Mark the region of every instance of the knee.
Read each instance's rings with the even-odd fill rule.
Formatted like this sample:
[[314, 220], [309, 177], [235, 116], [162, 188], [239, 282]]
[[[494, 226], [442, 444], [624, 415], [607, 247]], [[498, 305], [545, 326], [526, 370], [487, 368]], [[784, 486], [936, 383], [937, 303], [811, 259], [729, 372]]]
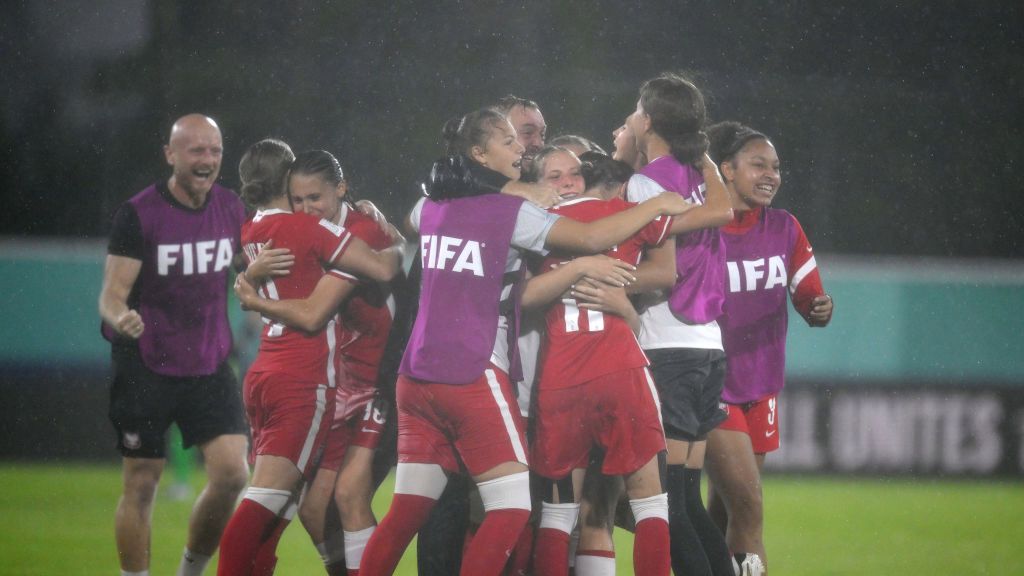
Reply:
[[246, 487], [248, 480], [248, 467], [243, 461], [236, 463], [220, 463], [214, 466], [208, 466], [208, 489], [233, 499], [237, 497]]
[[325, 521], [325, 511], [312, 504], [309, 500], [304, 498], [298, 509], [297, 514], [302, 524], [311, 535], [318, 529], [322, 532]]
[[741, 522], [749, 523], [754, 522], [759, 522], [763, 514], [763, 497], [760, 483], [755, 484], [745, 484], [737, 494], [735, 494], [729, 507], [730, 512], [730, 516]]
[[146, 508], [151, 507], [155, 498], [161, 474], [161, 469], [152, 467], [135, 467], [130, 470], [126, 470], [124, 476], [124, 499], [130, 506]]
[[368, 494], [358, 486], [354, 486], [346, 482], [339, 482], [334, 491], [334, 501], [340, 510], [345, 511], [352, 510], [363, 502], [369, 502]]

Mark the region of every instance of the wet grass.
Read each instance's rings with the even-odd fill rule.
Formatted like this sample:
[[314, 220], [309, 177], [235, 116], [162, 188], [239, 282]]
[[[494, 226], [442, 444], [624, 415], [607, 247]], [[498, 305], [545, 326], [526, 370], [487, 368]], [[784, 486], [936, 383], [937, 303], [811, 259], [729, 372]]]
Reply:
[[[917, 574], [997, 574], [1013, 572], [1014, 559], [1024, 537], [1024, 488], [1020, 483], [952, 481], [785, 477], [766, 478], [766, 541], [773, 576], [804, 575]], [[66, 464], [30, 465], [0, 464], [0, 553], [4, 566], [0, 573], [11, 575], [34, 575], [64, 573], [105, 575], [117, 572], [117, 562], [113, 539], [113, 513], [120, 491], [120, 472], [116, 467]], [[153, 517], [153, 574], [173, 574], [182, 548], [191, 498], [181, 501], [168, 498], [169, 486], [164, 486]], [[321, 562], [300, 525], [288, 529], [279, 546], [277, 575], [324, 574]], [[631, 574], [631, 534], [618, 532], [619, 574]], [[380, 515], [386, 510], [393, 486], [390, 478], [378, 493], [374, 506]], [[409, 548], [396, 574], [415, 574], [414, 548]], [[201, 471], [192, 473], [190, 487], [194, 495], [203, 483]]]

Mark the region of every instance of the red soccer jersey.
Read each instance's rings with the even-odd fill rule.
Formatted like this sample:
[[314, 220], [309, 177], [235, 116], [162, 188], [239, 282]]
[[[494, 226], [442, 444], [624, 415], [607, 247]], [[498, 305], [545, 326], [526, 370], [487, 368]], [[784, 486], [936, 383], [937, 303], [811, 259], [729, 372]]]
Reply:
[[[549, 389], [572, 387], [606, 374], [649, 365], [628, 323], [621, 317], [579, 307], [576, 299], [567, 297], [552, 305], [546, 312], [546, 335], [543, 347], [540, 386]], [[672, 221], [670, 217], [659, 217], [623, 243], [605, 252], [609, 256], [635, 265], [639, 263], [644, 247], [659, 245], [668, 234]], [[550, 212], [584, 222], [591, 222], [628, 209], [635, 204], [618, 199], [606, 201], [589, 197], [581, 197], [552, 208]], [[570, 260], [571, 256], [552, 254], [542, 264], [541, 271], [546, 272], [558, 264]]]
[[[247, 260], [251, 263], [266, 242], [273, 239], [275, 248], [287, 248], [295, 257], [295, 262], [287, 276], [269, 279], [258, 289], [263, 297], [276, 300], [301, 299], [309, 296], [325, 272], [325, 268], [348, 248], [352, 235], [344, 228], [302, 213], [292, 213], [279, 210], [257, 211], [252, 220], [243, 225], [241, 233], [243, 248]], [[336, 323], [332, 321], [324, 330], [314, 334], [306, 334], [265, 318], [258, 355], [250, 370], [255, 372], [272, 371], [286, 371], [294, 381], [314, 382], [334, 385], [334, 367], [329, 358], [336, 348], [337, 334]], [[348, 279], [348, 275], [331, 269], [329, 273]]]
[[[355, 376], [358, 382], [376, 384], [379, 366], [390, 331], [394, 313], [395, 301], [387, 286], [373, 281], [363, 281], [340, 310], [341, 320], [339, 346], [342, 361], [349, 374]], [[387, 249], [391, 244], [390, 239], [375, 220], [343, 204], [341, 219], [344, 228], [376, 250]]]

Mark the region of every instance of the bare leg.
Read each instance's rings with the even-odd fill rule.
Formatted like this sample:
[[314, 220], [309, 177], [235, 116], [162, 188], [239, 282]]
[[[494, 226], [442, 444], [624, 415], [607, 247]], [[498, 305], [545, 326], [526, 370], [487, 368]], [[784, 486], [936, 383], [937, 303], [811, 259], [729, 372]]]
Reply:
[[613, 533], [616, 509], [619, 497], [624, 492], [624, 483], [620, 476], [611, 477], [601, 474], [599, 467], [589, 468], [583, 483], [579, 525], [580, 529], [579, 550], [614, 552]]
[[239, 434], [220, 435], [200, 446], [204, 459], [207, 478], [207, 483], [194, 504], [189, 523], [188, 549], [198, 554], [213, 555], [217, 548], [224, 529], [233, 512], [239, 495], [244, 488], [248, 479], [248, 466], [246, 460], [247, 437]]
[[322, 544], [326, 538], [325, 530], [327, 513], [327, 507], [333, 505], [334, 486], [338, 471], [320, 468], [302, 498], [298, 513], [301, 522], [315, 545]]
[[334, 499], [340, 512], [344, 531], [355, 532], [374, 526], [377, 522], [371, 507], [374, 490], [372, 474], [372, 467], [374, 456], [374, 450], [360, 446], [351, 446], [346, 451], [334, 490]]
[[760, 471], [765, 455], [755, 455], [748, 435], [741, 432], [717, 429], [709, 434], [709, 449], [708, 470], [716, 492], [724, 503], [728, 518], [726, 539], [730, 549], [737, 553], [741, 552], [756, 553], [767, 566], [763, 537], [763, 498]]
[[714, 482], [709, 479], [708, 484], [708, 502], [707, 507], [709, 515], [718, 527], [720, 531], [724, 534], [726, 533], [728, 524], [728, 516], [725, 507], [725, 505], [714, 486]]
[[115, 512], [115, 537], [122, 570], [133, 572], [143, 571], [149, 569], [151, 521], [153, 505], [161, 474], [165, 464], [166, 459], [130, 458], [125, 457], [123, 461], [123, 493]]

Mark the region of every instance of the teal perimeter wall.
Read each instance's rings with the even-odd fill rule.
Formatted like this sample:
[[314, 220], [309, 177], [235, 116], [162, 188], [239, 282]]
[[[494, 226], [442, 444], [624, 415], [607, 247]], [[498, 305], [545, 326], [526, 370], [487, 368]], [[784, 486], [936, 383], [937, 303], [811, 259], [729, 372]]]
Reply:
[[[832, 324], [824, 329], [810, 329], [794, 312], [790, 315], [788, 378], [812, 379], [818, 382], [876, 380], [963, 383], [980, 381], [1024, 386], [1024, 261], [986, 261], [866, 259], [817, 255], [827, 290], [835, 297], [836, 311]], [[108, 361], [108, 346], [99, 334], [97, 304], [106, 249], [102, 242], [30, 241], [0, 239], [0, 280], [4, 294], [0, 332], [0, 365], [35, 367], [104, 367]], [[244, 315], [234, 303], [230, 310], [238, 338]]]

